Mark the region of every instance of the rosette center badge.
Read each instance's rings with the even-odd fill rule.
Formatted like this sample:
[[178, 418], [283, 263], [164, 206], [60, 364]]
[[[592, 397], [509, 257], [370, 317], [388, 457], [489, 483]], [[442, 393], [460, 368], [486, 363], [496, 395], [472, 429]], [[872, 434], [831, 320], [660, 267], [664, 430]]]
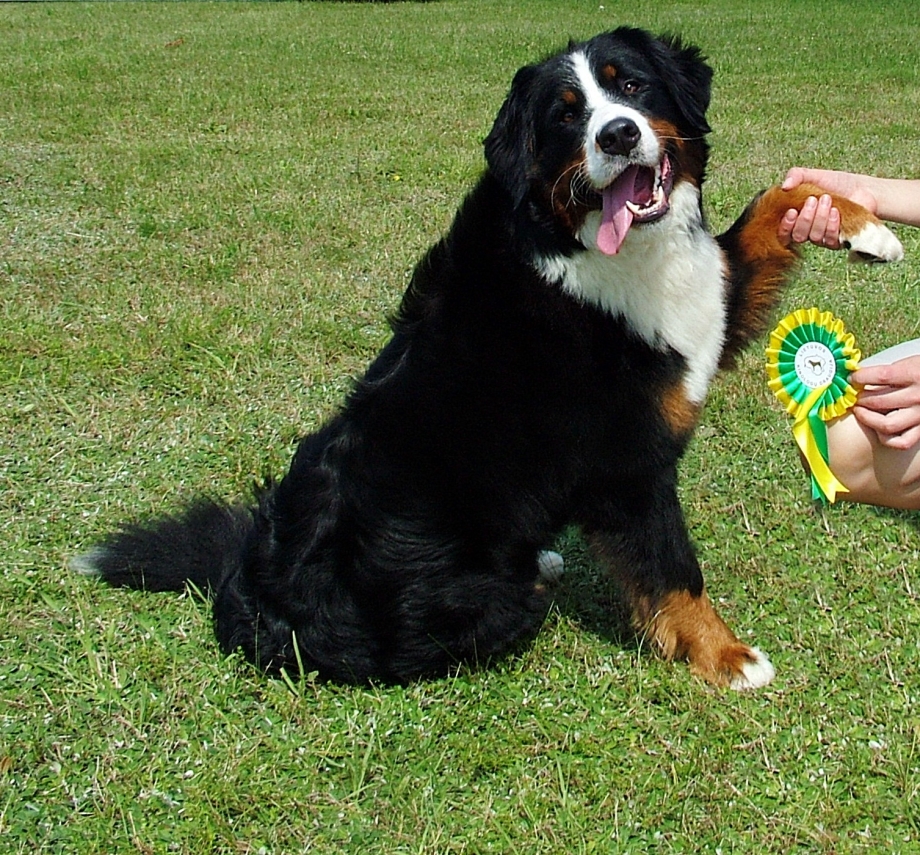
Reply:
[[818, 341], [804, 343], [795, 354], [794, 366], [796, 374], [801, 383], [811, 389], [828, 386], [834, 379], [837, 369], [835, 357], [829, 347]]

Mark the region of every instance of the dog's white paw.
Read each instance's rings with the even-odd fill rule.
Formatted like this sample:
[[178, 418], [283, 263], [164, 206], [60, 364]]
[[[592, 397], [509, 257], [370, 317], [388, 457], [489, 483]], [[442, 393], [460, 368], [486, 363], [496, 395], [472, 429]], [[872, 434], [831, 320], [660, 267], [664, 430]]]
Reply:
[[755, 648], [751, 648], [751, 652], [755, 657], [754, 661], [747, 662], [742, 666], [741, 671], [733, 677], [730, 683], [730, 687], [735, 690], [746, 690], [760, 688], [771, 682], [775, 676], [775, 668], [765, 654]]
[[559, 553], [551, 551], [543, 551], [538, 556], [537, 562], [539, 575], [545, 582], [555, 583], [559, 581], [564, 574], [564, 559]]
[[875, 263], [900, 261], [904, 255], [903, 247], [897, 237], [884, 225], [873, 222], [867, 222], [856, 234], [843, 236], [843, 246], [849, 250], [848, 260], [852, 262]]

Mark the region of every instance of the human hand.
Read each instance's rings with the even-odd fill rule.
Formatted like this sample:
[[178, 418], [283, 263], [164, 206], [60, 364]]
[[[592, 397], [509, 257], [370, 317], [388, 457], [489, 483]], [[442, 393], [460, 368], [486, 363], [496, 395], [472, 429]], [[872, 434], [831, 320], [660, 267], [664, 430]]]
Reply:
[[874, 431], [882, 445], [895, 449], [909, 449], [920, 443], [920, 356], [912, 356], [889, 364], [860, 368], [850, 374], [850, 382], [861, 387], [853, 413], [855, 418], [864, 426]]
[[780, 222], [778, 236], [786, 247], [791, 243], [801, 243], [806, 241], [835, 250], [840, 248], [840, 213], [833, 205], [831, 196], [825, 194], [818, 198], [812, 196], [808, 197], [800, 211], [793, 208], [789, 209]]
[[[832, 249], [840, 249], [840, 214], [833, 206], [830, 196], [823, 195], [819, 198], [809, 197], [801, 211], [792, 208], [784, 215], [778, 230], [778, 236], [784, 245], [807, 241]], [[871, 179], [864, 175], [839, 171], [793, 167], [787, 173], [781, 186], [785, 190], [790, 190], [804, 183], [813, 184], [828, 192], [847, 198], [874, 213], [878, 212], [878, 201], [870, 185]]]
[[781, 186], [785, 190], [790, 190], [804, 183], [813, 184], [830, 193], [845, 197], [866, 208], [875, 215], [878, 211], [878, 200], [869, 185], [871, 180], [868, 176], [840, 171], [793, 167], [787, 173]]

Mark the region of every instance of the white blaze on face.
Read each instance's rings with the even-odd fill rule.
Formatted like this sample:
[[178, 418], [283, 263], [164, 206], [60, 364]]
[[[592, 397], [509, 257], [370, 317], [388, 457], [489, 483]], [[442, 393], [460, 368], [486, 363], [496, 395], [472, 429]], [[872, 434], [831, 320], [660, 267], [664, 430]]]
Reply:
[[[641, 165], [655, 168], [660, 161], [662, 153], [657, 136], [642, 113], [627, 105], [614, 101], [599, 85], [584, 54], [578, 52], [571, 55], [571, 63], [579, 85], [585, 96], [589, 118], [586, 129], [585, 144], [586, 165], [589, 178], [596, 189], [600, 190], [612, 181], [629, 165]], [[612, 156], [601, 152], [596, 142], [601, 130], [613, 120], [624, 118], [632, 120], [640, 130], [640, 139], [635, 149], [627, 156]]]
[[[657, 190], [662, 178], [660, 169], [663, 155], [657, 136], [643, 114], [635, 109], [612, 99], [598, 84], [584, 54], [580, 52], [571, 55], [571, 64], [578, 83], [585, 96], [588, 115], [584, 144], [586, 173], [590, 183], [602, 196], [602, 218], [594, 243], [605, 255], [615, 255], [622, 245], [640, 206], [657, 201], [666, 207], [667, 199]], [[636, 146], [625, 154], [613, 154], [603, 151], [598, 141], [604, 129], [613, 122], [627, 120], [639, 131]]]

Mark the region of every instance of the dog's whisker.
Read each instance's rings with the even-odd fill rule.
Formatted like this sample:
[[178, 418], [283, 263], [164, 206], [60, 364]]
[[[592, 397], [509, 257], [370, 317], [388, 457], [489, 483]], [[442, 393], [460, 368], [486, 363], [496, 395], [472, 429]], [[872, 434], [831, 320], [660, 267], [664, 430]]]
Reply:
[[[568, 188], [568, 200], [563, 203], [563, 209], [567, 209], [571, 205], [577, 205], [579, 201], [577, 193], [587, 181], [584, 175], [582, 162], [578, 161], [569, 166], [560, 173], [553, 185], [550, 194], [551, 200], [555, 200], [559, 187], [565, 180]], [[566, 180], [573, 172], [574, 176], [570, 180]]]

